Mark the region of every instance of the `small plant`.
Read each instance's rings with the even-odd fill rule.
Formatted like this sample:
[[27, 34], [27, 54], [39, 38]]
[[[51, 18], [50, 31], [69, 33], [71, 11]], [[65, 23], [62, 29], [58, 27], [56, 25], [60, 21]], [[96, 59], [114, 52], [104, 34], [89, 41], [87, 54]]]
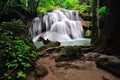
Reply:
[[15, 37], [7, 36], [3, 36], [7, 38], [3, 39], [1, 39], [0, 42], [2, 52], [0, 52], [0, 56], [2, 56], [1, 59], [2, 65], [3, 65], [5, 70], [3, 72], [5, 77], [9, 80], [16, 80], [16, 78], [18, 79], [25, 78], [26, 76], [27, 71], [31, 69], [33, 67], [34, 61], [35, 60], [37, 56], [34, 49], [28, 44], [25, 43], [27, 42], [17, 37], [13, 38]]
[[[20, 36], [21, 35], [26, 35], [24, 34], [23, 34], [25, 30], [24, 26], [21, 25], [21, 27], [20, 26], [20, 22], [19, 24], [17, 23], [11, 24], [10, 22], [4, 22], [0, 28], [0, 34], [3, 34], [0, 37], [0, 65], [1, 63], [0, 67], [1, 71], [0, 69], [0, 77], [3, 76], [4, 76], [3, 80], [23, 80], [25, 79], [27, 74], [28, 74], [28, 72], [34, 68], [34, 64], [35, 64], [34, 62], [37, 58], [36, 49], [33, 44], [31, 40], [31, 38], [27, 37], [25, 39]], [[11, 27], [15, 27], [14, 25], [16, 24], [16, 27], [18, 27], [19, 26], [20, 28], [14, 28], [17, 30], [15, 31], [19, 31], [17, 29], [24, 30], [20, 33], [18, 32], [16, 33], [18, 33], [17, 36], [13, 29], [10, 29], [10, 30], [4, 27], [10, 26]], [[23, 29], [19, 29], [21, 28], [22, 28]]]

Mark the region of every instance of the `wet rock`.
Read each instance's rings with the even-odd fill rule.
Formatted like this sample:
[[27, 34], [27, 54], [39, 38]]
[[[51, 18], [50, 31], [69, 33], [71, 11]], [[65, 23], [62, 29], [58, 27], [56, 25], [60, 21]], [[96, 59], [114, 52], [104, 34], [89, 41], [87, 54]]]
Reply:
[[47, 39], [46, 41], [43, 37], [40, 36], [38, 40], [39, 41], [43, 42], [45, 44], [49, 44], [51, 41]]
[[47, 75], [48, 73], [47, 69], [42, 65], [40, 64], [38, 65], [36, 65], [35, 74], [37, 76], [43, 77]]

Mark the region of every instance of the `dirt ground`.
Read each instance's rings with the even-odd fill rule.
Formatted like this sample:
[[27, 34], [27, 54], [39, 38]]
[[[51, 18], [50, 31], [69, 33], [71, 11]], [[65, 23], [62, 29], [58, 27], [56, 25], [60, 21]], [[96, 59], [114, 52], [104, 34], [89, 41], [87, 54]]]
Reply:
[[41, 79], [39, 80], [120, 80], [120, 78], [118, 78], [110, 73], [101, 69], [97, 68], [95, 63], [94, 61], [84, 60], [76, 60], [64, 62], [55, 62], [54, 55], [55, 57], [55, 53], [53, 54], [51, 54], [45, 57], [41, 57], [39, 60], [38, 59], [36, 63], [38, 64], [42, 64], [43, 65], [47, 68], [48, 72], [48, 74], [44, 77]]

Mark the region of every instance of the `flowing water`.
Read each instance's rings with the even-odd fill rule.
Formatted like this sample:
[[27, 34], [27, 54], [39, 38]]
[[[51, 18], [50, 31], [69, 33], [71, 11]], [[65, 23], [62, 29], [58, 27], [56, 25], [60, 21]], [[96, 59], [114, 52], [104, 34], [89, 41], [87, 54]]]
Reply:
[[85, 41], [85, 38], [83, 38], [83, 29], [82, 24], [80, 20], [79, 13], [77, 11], [69, 10], [61, 9], [58, 9], [54, 10], [50, 12], [45, 13], [42, 17], [37, 17], [33, 19], [33, 25], [30, 27], [29, 32], [30, 34], [33, 38], [33, 42], [37, 42], [37, 40], [38, 40], [40, 36], [44, 38], [45, 40], [49, 39], [47, 40], [54, 41], [58, 41], [63, 43], [68, 42], [72, 42], [76, 40], [79, 42], [78, 40], [84, 39]]

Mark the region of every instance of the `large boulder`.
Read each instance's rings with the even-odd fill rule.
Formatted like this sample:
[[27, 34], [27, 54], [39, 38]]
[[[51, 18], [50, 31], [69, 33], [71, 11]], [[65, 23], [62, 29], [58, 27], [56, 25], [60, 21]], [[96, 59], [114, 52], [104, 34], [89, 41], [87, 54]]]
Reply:
[[58, 55], [57, 55], [55, 60], [58, 61], [63, 61], [75, 59], [81, 59], [83, 57], [82, 50], [80, 46], [65, 46], [67, 47], [63, 47], [60, 51], [59, 53], [58, 51]]
[[118, 57], [112, 56], [103, 55], [99, 56], [96, 60], [96, 63], [98, 67], [102, 68], [109, 71], [114, 74], [120, 77], [120, 59]]

